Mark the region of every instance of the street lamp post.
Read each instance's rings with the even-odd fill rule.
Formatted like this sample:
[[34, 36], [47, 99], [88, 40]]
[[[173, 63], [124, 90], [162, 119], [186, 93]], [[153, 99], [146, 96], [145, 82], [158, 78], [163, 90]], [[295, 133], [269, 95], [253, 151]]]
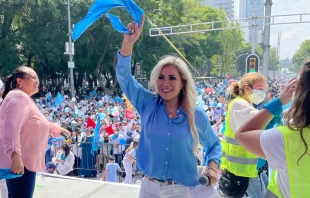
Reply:
[[70, 80], [71, 98], [75, 97], [74, 96], [74, 77], [73, 70], [75, 66], [73, 61], [73, 57], [74, 53], [73, 54], [72, 32], [71, 26], [70, 7], [70, 0], [68, 0], [68, 34], [69, 38], [68, 49], [68, 53], [67, 53], [69, 57], [68, 66], [68, 67], [70, 70]]

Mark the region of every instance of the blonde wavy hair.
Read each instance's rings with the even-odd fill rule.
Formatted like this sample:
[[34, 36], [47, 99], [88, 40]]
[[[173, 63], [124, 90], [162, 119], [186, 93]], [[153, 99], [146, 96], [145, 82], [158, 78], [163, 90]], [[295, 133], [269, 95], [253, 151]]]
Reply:
[[159, 77], [160, 73], [165, 66], [170, 65], [174, 65], [178, 71], [180, 75], [183, 82], [184, 86], [179, 95], [179, 103], [183, 111], [186, 113], [190, 127], [191, 134], [194, 140], [194, 144], [193, 151], [194, 155], [200, 159], [201, 158], [198, 153], [199, 142], [200, 144], [198, 132], [195, 123], [195, 118], [196, 98], [197, 94], [192, 76], [185, 62], [181, 59], [177, 57], [171, 56], [166, 56], [161, 59], [153, 69], [151, 73], [150, 83], [153, 88], [155, 88], [156, 93], [158, 93], [157, 81]]
[[253, 89], [253, 86], [257, 81], [262, 80], [266, 81], [265, 77], [258, 73], [254, 72], [253, 73], [249, 73], [245, 74], [239, 82], [236, 82], [232, 83], [231, 87], [230, 92], [233, 96], [239, 96], [243, 98], [248, 101], [249, 101], [248, 95], [245, 92], [245, 86], [247, 86]]

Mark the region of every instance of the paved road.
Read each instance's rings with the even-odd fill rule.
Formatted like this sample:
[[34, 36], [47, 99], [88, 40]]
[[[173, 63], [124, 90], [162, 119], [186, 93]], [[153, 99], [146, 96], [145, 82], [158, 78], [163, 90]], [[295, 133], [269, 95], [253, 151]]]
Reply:
[[57, 197], [66, 198], [100, 198], [104, 197], [111, 198], [137, 198], [139, 193], [139, 185], [129, 185], [116, 183], [116, 184], [112, 183], [104, 182], [96, 180], [89, 180], [77, 178], [63, 177], [54, 177], [47, 176], [43, 177], [37, 177], [36, 187], [35, 191], [34, 198], [53, 198]]

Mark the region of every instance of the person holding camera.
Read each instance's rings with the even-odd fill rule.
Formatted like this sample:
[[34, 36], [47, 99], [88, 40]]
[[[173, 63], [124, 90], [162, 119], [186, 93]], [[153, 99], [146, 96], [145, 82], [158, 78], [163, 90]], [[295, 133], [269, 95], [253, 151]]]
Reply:
[[20, 177], [6, 180], [9, 196], [11, 198], [32, 198], [35, 186], [36, 172], [45, 171], [45, 154], [49, 135], [58, 136], [63, 132], [70, 136], [68, 131], [53, 123], [50, 123], [42, 114], [36, 104], [30, 97], [39, 91], [39, 80], [35, 71], [28, 67], [22, 66], [15, 69], [12, 74], [7, 77], [5, 83], [5, 88], [2, 97], [4, 99], [0, 107], [0, 168], [10, 168], [13, 173], [23, 175]]

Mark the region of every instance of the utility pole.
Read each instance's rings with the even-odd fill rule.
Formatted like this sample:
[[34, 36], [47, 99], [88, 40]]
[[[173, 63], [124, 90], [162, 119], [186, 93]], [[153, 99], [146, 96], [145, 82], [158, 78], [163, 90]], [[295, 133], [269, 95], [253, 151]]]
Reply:
[[263, 51], [263, 75], [268, 81], [268, 77], [269, 59], [270, 39], [270, 30], [271, 18], [271, 14], [272, 0], [266, 0], [265, 3], [265, 13], [264, 30], [264, 34]]
[[281, 41], [281, 31], [279, 31], [278, 34], [277, 48], [277, 53], [280, 58]]
[[69, 56], [68, 67], [70, 70], [70, 84], [71, 96], [71, 100], [74, 96], [74, 81], [73, 70], [75, 67], [73, 60], [74, 51], [73, 51], [72, 34], [70, 11], [70, 0], [68, 0], [68, 34], [69, 38], [68, 47], [68, 52], [67, 49], [67, 43], [66, 46], [66, 50], [65, 54], [67, 54]]
[[251, 54], [255, 54], [255, 50], [256, 38], [256, 27], [257, 27], [256, 23], [257, 17], [255, 13], [253, 13], [252, 18], [252, 39]]

